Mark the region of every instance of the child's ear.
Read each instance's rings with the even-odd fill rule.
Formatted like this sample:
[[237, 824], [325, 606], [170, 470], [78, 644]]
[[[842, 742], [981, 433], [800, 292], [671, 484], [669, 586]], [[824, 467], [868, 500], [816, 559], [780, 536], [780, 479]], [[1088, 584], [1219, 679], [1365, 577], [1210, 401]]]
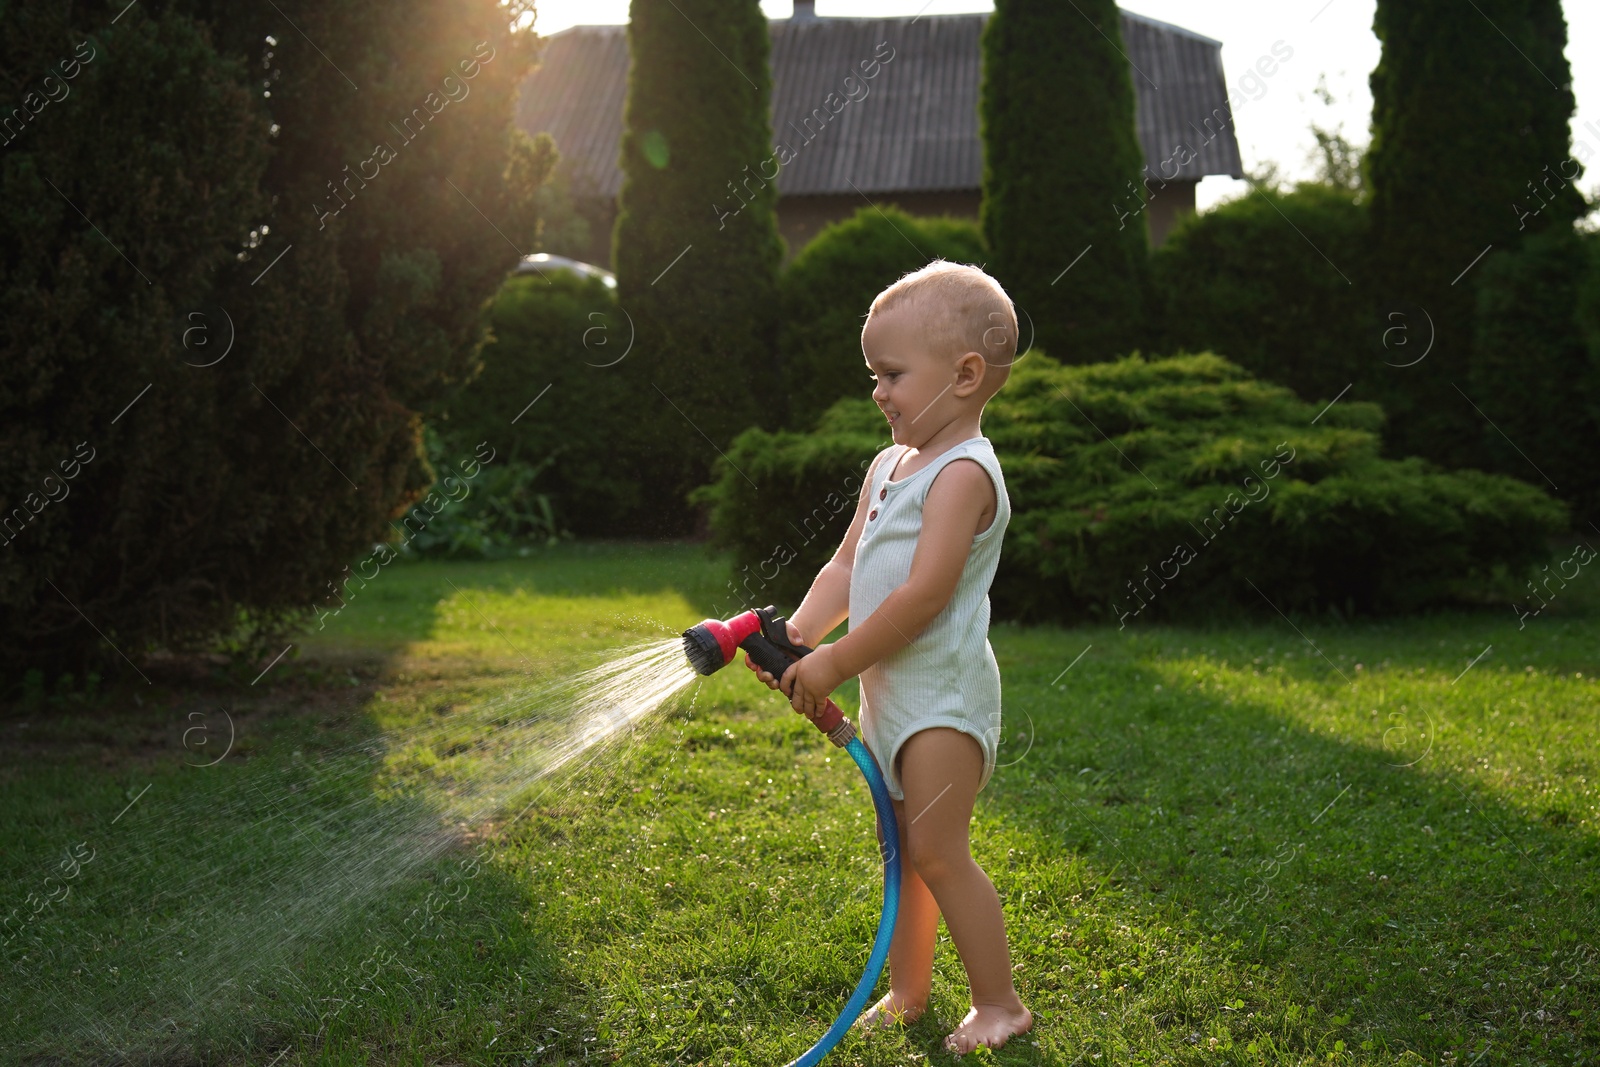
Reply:
[[969, 351], [958, 359], [956, 366], [955, 382], [952, 390], [957, 397], [969, 396], [978, 390], [983, 383], [988, 364], [982, 355], [974, 351]]

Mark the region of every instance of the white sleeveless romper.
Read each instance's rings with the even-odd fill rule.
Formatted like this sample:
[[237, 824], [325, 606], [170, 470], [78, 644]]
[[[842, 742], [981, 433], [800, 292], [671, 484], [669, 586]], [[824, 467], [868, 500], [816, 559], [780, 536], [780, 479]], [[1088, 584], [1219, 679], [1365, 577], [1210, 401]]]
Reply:
[[990, 475], [996, 494], [996, 512], [990, 527], [976, 534], [951, 601], [911, 643], [860, 674], [861, 736], [880, 764], [892, 797], [904, 800], [896, 759], [901, 746], [913, 733], [932, 727], [950, 727], [975, 737], [983, 751], [982, 789], [994, 770], [1000, 731], [1000, 675], [987, 637], [990, 615], [988, 591], [996, 570], [1010, 508], [999, 463], [989, 440], [980, 436], [959, 442], [912, 475], [890, 482], [889, 477], [908, 448], [894, 445], [880, 453], [870, 487], [869, 516], [855, 550], [849, 597], [849, 627], [860, 626], [895, 589], [906, 583], [922, 526], [924, 502], [937, 473], [955, 459], [973, 459]]

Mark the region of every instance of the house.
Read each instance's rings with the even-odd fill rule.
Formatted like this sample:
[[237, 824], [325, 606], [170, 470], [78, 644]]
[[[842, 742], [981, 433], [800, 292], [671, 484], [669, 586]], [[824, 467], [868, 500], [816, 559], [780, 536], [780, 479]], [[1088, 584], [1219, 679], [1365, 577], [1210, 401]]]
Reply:
[[[789, 144], [792, 155], [778, 177], [778, 226], [791, 255], [830, 222], [847, 217], [867, 203], [893, 203], [912, 213], [977, 217], [981, 198], [982, 148], [979, 133], [980, 36], [988, 13], [892, 18], [819, 18], [810, 0], [796, 0], [793, 18], [771, 21], [774, 141]], [[1195, 187], [1205, 175], [1243, 176], [1218, 41], [1123, 10], [1120, 26], [1137, 100], [1137, 134], [1147, 162], [1146, 218], [1152, 243], [1159, 245], [1180, 215], [1195, 210]], [[623, 178], [618, 159], [628, 67], [626, 26], [576, 26], [549, 37], [541, 64], [524, 85], [517, 120], [528, 133], [551, 133], [578, 197], [597, 226], [588, 259], [608, 263], [610, 231]], [[831, 114], [819, 105], [885, 41], [893, 53], [870, 85], [870, 94]]]

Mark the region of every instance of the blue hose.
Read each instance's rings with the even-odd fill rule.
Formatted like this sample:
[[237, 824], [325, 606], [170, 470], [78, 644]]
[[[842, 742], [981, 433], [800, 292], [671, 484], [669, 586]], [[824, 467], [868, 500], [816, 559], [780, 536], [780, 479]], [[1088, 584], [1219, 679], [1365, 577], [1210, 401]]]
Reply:
[[886, 964], [897, 916], [901, 874], [897, 820], [888, 790], [877, 762], [858, 735], [844, 747], [862, 773], [869, 787], [883, 836], [879, 846], [884, 865], [884, 901], [876, 936], [867, 965], [849, 1000], [829, 1029], [810, 1049], [790, 1063], [787, 1067], [815, 1067], [842, 1039], [865, 1009]]

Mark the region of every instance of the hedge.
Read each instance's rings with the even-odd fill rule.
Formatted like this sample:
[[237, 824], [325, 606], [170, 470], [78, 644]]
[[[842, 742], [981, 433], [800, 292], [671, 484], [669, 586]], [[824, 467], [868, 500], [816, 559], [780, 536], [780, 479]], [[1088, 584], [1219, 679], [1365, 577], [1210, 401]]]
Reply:
[[1541, 486], [1548, 485], [1585, 520], [1600, 521], [1600, 428], [1596, 410], [1600, 405], [1600, 366], [1586, 345], [1580, 323], [1579, 300], [1591, 256], [1583, 238], [1569, 228], [1551, 228], [1528, 237], [1505, 255], [1485, 257], [1477, 292], [1473, 353], [1468, 373], [1458, 386], [1471, 394], [1454, 398], [1470, 411], [1475, 404], [1485, 467]]
[[[1565, 506], [1519, 480], [1470, 470], [1447, 473], [1418, 458], [1391, 460], [1379, 456], [1380, 408], [1370, 403], [1342, 402], [1325, 411], [1211, 353], [1066, 367], [1036, 353], [1022, 363], [986, 413], [985, 428], [1004, 464], [1013, 515], [992, 596], [998, 617], [1069, 622], [1091, 620], [1206, 619], [1222, 609], [1393, 613], [1447, 601], [1477, 581], [1502, 573], [1520, 574], [1547, 558], [1546, 539], [1566, 528]], [[884, 444], [881, 418], [869, 400], [843, 400], [831, 409], [814, 433], [748, 431], [735, 441], [716, 481], [698, 494], [710, 506], [713, 537], [735, 557], [734, 591], [743, 603], [774, 601], [792, 608], [841, 538], [852, 513], [836, 500]]]
[[[1368, 318], [1361, 290], [1351, 281], [1362, 277], [1367, 218], [1349, 191], [1305, 183], [1290, 192], [1254, 192], [1202, 214], [1186, 216], [1150, 260], [1159, 309], [1161, 351], [1220, 351], [1255, 375], [1286, 386], [1306, 400], [1331, 399], [1355, 381], [1363, 385], [1357, 396], [1373, 399], [1365, 387], [1384, 367], [1361, 331]], [[1405, 362], [1398, 347], [1390, 362]]]
[[891, 282], [937, 258], [980, 265], [986, 259], [983, 242], [975, 221], [940, 217], [914, 217], [892, 206], [860, 208], [853, 217], [830, 224], [799, 252], [779, 281], [782, 312], [779, 347], [783, 371], [783, 396], [763, 395], [763, 402], [787, 404], [786, 426], [808, 429], [836, 399], [871, 392], [860, 344], [860, 331], [872, 300]]
[[628, 318], [619, 308], [612, 290], [598, 279], [554, 269], [543, 276], [523, 273], [507, 280], [490, 309], [491, 341], [481, 352], [481, 370], [476, 379], [450, 399], [436, 424], [447, 453], [468, 453], [480, 440], [491, 440], [500, 451], [496, 467], [542, 469], [524, 488], [547, 495], [557, 526], [585, 536], [611, 536], [634, 531], [629, 521], [642, 507], [639, 477], [616, 459], [616, 441], [636, 414], [621, 373], [637, 344]]

